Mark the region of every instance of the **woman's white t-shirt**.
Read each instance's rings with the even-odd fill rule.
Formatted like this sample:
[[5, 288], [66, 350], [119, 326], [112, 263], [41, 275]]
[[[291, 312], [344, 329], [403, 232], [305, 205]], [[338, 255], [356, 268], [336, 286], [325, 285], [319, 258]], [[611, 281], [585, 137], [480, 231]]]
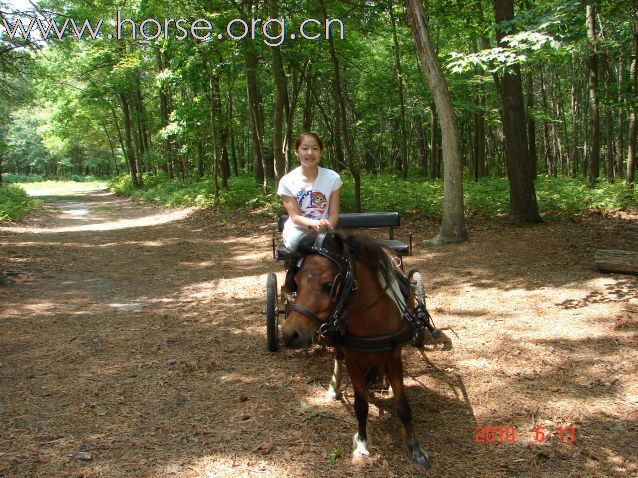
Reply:
[[[301, 213], [304, 217], [316, 220], [328, 218], [331, 194], [343, 185], [339, 174], [329, 169], [318, 167], [318, 173], [314, 183], [306, 183], [301, 176], [301, 167], [298, 167], [282, 177], [279, 183], [277, 194], [281, 196], [287, 196], [295, 198]], [[286, 247], [292, 250], [300, 239], [309, 231], [306, 227], [295, 225], [290, 218], [284, 223], [283, 234], [283, 240]]]

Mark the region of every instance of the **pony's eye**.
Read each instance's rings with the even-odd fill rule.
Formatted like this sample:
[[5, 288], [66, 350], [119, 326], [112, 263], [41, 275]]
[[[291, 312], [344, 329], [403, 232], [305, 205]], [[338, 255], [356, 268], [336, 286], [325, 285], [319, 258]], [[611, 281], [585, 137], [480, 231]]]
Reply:
[[326, 282], [328, 283], [324, 283], [321, 288], [322, 292], [329, 293], [331, 292], [332, 288], [332, 282]]

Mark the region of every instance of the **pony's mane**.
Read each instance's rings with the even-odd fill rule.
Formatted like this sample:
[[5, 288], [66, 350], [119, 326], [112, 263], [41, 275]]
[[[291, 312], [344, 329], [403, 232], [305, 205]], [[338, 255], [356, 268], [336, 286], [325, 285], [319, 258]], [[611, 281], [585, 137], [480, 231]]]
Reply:
[[[365, 235], [348, 233], [342, 230], [338, 230], [327, 235], [324, 245], [328, 250], [339, 255], [343, 255], [344, 246], [349, 246], [357, 261], [363, 263], [375, 274], [381, 273], [388, 284], [393, 272], [393, 267], [384, 246], [375, 240]], [[300, 241], [295, 252], [292, 256], [293, 265], [300, 259], [312, 253], [311, 249], [318, 234], [317, 232], [313, 231], [305, 235]]]

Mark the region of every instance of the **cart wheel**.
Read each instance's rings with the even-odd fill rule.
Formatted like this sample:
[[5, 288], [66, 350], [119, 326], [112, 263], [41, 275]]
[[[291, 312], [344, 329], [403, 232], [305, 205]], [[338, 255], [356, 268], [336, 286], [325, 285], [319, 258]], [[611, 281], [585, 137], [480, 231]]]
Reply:
[[267, 337], [268, 349], [271, 353], [277, 351], [279, 347], [278, 340], [278, 318], [277, 295], [277, 279], [275, 273], [272, 272], [267, 275], [266, 294], [266, 308], [265, 310], [267, 330]]
[[[413, 290], [417, 300], [425, 306], [425, 292], [423, 280], [421, 273], [417, 269], [413, 269], [409, 272], [408, 277], [412, 283], [414, 282]], [[418, 328], [412, 342], [413, 346], [419, 348], [423, 347], [425, 340], [425, 332], [423, 327]]]

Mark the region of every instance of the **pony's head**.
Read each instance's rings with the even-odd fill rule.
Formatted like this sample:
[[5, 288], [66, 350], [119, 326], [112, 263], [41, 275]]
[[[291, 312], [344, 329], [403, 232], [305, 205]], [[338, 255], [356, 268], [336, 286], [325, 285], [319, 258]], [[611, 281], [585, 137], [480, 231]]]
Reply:
[[376, 241], [361, 235], [345, 235], [339, 232], [310, 233], [301, 240], [292, 259], [293, 266], [289, 269], [286, 279], [286, 287], [289, 292], [296, 292], [296, 302], [288, 307], [287, 316], [282, 328], [285, 345], [292, 348], [300, 348], [309, 346], [317, 330], [333, 314], [340, 316], [352, 296], [355, 301], [361, 291], [364, 295], [369, 293], [369, 288], [356, 279], [358, 291], [354, 296], [355, 270], [355, 259], [371, 273], [367, 276], [375, 278], [381, 273], [388, 280], [392, 267], [385, 250]]
[[294, 348], [301, 348], [309, 346], [317, 330], [328, 317], [334, 306], [340, 294], [347, 265], [343, 256], [345, 244], [343, 236], [339, 233], [326, 233], [318, 234], [313, 232], [305, 236], [300, 242], [295, 253], [292, 258], [292, 266], [287, 273], [285, 287], [290, 292], [296, 292], [295, 304], [289, 308], [282, 330], [284, 341], [287, 347]]

